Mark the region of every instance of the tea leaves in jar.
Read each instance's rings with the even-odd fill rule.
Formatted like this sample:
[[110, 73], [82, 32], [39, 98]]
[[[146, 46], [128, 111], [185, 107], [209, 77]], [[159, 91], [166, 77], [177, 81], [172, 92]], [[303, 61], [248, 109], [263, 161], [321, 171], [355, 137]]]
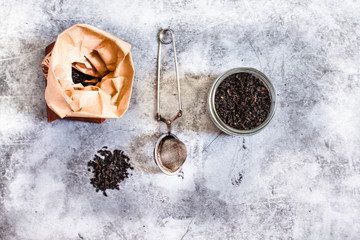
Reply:
[[263, 82], [253, 74], [244, 72], [235, 73], [225, 78], [218, 87], [215, 94], [215, 108], [218, 115], [225, 124], [233, 128], [241, 130], [248, 130], [253, 129], [262, 124], [267, 118], [270, 112], [271, 100], [270, 92]]

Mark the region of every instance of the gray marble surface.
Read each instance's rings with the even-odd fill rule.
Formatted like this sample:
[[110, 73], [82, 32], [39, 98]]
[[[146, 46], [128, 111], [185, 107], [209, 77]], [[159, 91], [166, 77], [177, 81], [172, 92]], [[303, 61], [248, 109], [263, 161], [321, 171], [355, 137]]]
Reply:
[[[360, 87], [360, 2], [351, 0], [330, 1], [249, 1], [140, 1], [54, 1], [36, 0], [8, 1], [0, 0], [0, 239], [272, 239], [360, 239]], [[132, 51], [136, 73], [130, 107], [122, 118], [106, 121], [101, 125], [60, 120], [47, 124], [44, 95], [45, 83], [40, 64], [44, 55], [44, 47], [56, 39], [57, 34], [77, 23], [88, 23], [104, 30], [132, 44]], [[272, 81], [278, 93], [278, 108], [272, 123], [259, 134], [248, 137], [234, 137], [221, 134], [212, 123], [207, 113], [206, 99], [210, 86], [217, 76], [228, 69], [241, 66], [254, 67], [264, 72]], [[174, 133], [187, 144], [189, 155], [183, 170], [183, 177], [169, 177], [159, 172], [152, 158], [153, 147], [157, 139], [167, 129], [154, 119], [157, 44], [156, 37], [158, 29], [169, 26], [175, 30], [184, 103], [184, 116], [174, 126]], [[129, 156], [135, 168], [131, 177], [121, 183], [119, 191], [109, 191], [109, 198], [97, 193], [89, 182], [91, 175], [87, 170], [87, 162], [104, 144], [112, 149], [123, 149]], [[164, 67], [164, 91], [168, 91], [166, 112], [170, 114], [176, 101], [173, 73], [173, 64], [170, 60]], [[165, 51], [164, 58], [170, 59], [171, 48]], [[243, 181], [237, 181], [240, 173]]]

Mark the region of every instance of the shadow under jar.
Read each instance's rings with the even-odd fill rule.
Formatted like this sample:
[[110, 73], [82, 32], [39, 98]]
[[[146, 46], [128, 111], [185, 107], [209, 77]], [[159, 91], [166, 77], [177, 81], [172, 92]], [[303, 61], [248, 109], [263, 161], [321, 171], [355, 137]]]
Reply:
[[208, 100], [209, 111], [210, 117], [216, 126], [225, 133], [236, 136], [248, 135], [252, 135], [260, 131], [269, 124], [274, 115], [276, 107], [276, 94], [275, 89], [270, 80], [261, 72], [252, 68], [235, 68], [226, 72], [217, 78], [211, 87]]

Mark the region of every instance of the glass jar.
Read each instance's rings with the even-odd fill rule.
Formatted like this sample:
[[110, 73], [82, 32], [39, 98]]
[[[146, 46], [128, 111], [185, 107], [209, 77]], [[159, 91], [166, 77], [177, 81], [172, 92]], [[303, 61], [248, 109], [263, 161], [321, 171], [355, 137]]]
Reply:
[[[219, 129], [225, 133], [231, 135], [237, 136], [252, 135], [257, 133], [261, 131], [264, 127], [268, 125], [272, 119], [275, 113], [276, 107], [276, 94], [275, 89], [271, 82], [266, 75], [259, 71], [253, 68], [236, 68], [229, 70], [217, 78], [211, 87], [208, 99], [209, 114], [211, 119], [217, 127]], [[231, 75], [237, 73], [243, 73], [249, 73], [255, 76], [261, 80], [265, 85], [268, 89], [270, 94], [271, 100], [270, 111], [265, 121], [261, 124], [255, 128], [247, 130], [242, 130], [233, 128], [224, 123], [220, 118], [217, 113], [215, 106], [215, 94], [217, 89], [221, 82]]]

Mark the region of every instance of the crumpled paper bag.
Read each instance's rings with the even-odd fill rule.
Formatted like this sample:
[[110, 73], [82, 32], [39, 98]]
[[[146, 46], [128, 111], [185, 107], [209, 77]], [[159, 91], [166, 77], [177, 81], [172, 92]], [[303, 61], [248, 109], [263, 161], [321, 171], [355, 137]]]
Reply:
[[[95, 27], [85, 24], [77, 24], [67, 29], [59, 35], [51, 52], [47, 54], [42, 63], [42, 69], [47, 80], [47, 84], [45, 92], [45, 98], [49, 108], [62, 118], [67, 117], [106, 118], [118, 118], [122, 116], [128, 108], [131, 95], [132, 85], [134, 74], [134, 69], [130, 51], [131, 45]], [[94, 86], [88, 86], [84, 87], [81, 83], [75, 84], [72, 79], [72, 67], [88, 75], [96, 77], [102, 77], [101, 81]]]

